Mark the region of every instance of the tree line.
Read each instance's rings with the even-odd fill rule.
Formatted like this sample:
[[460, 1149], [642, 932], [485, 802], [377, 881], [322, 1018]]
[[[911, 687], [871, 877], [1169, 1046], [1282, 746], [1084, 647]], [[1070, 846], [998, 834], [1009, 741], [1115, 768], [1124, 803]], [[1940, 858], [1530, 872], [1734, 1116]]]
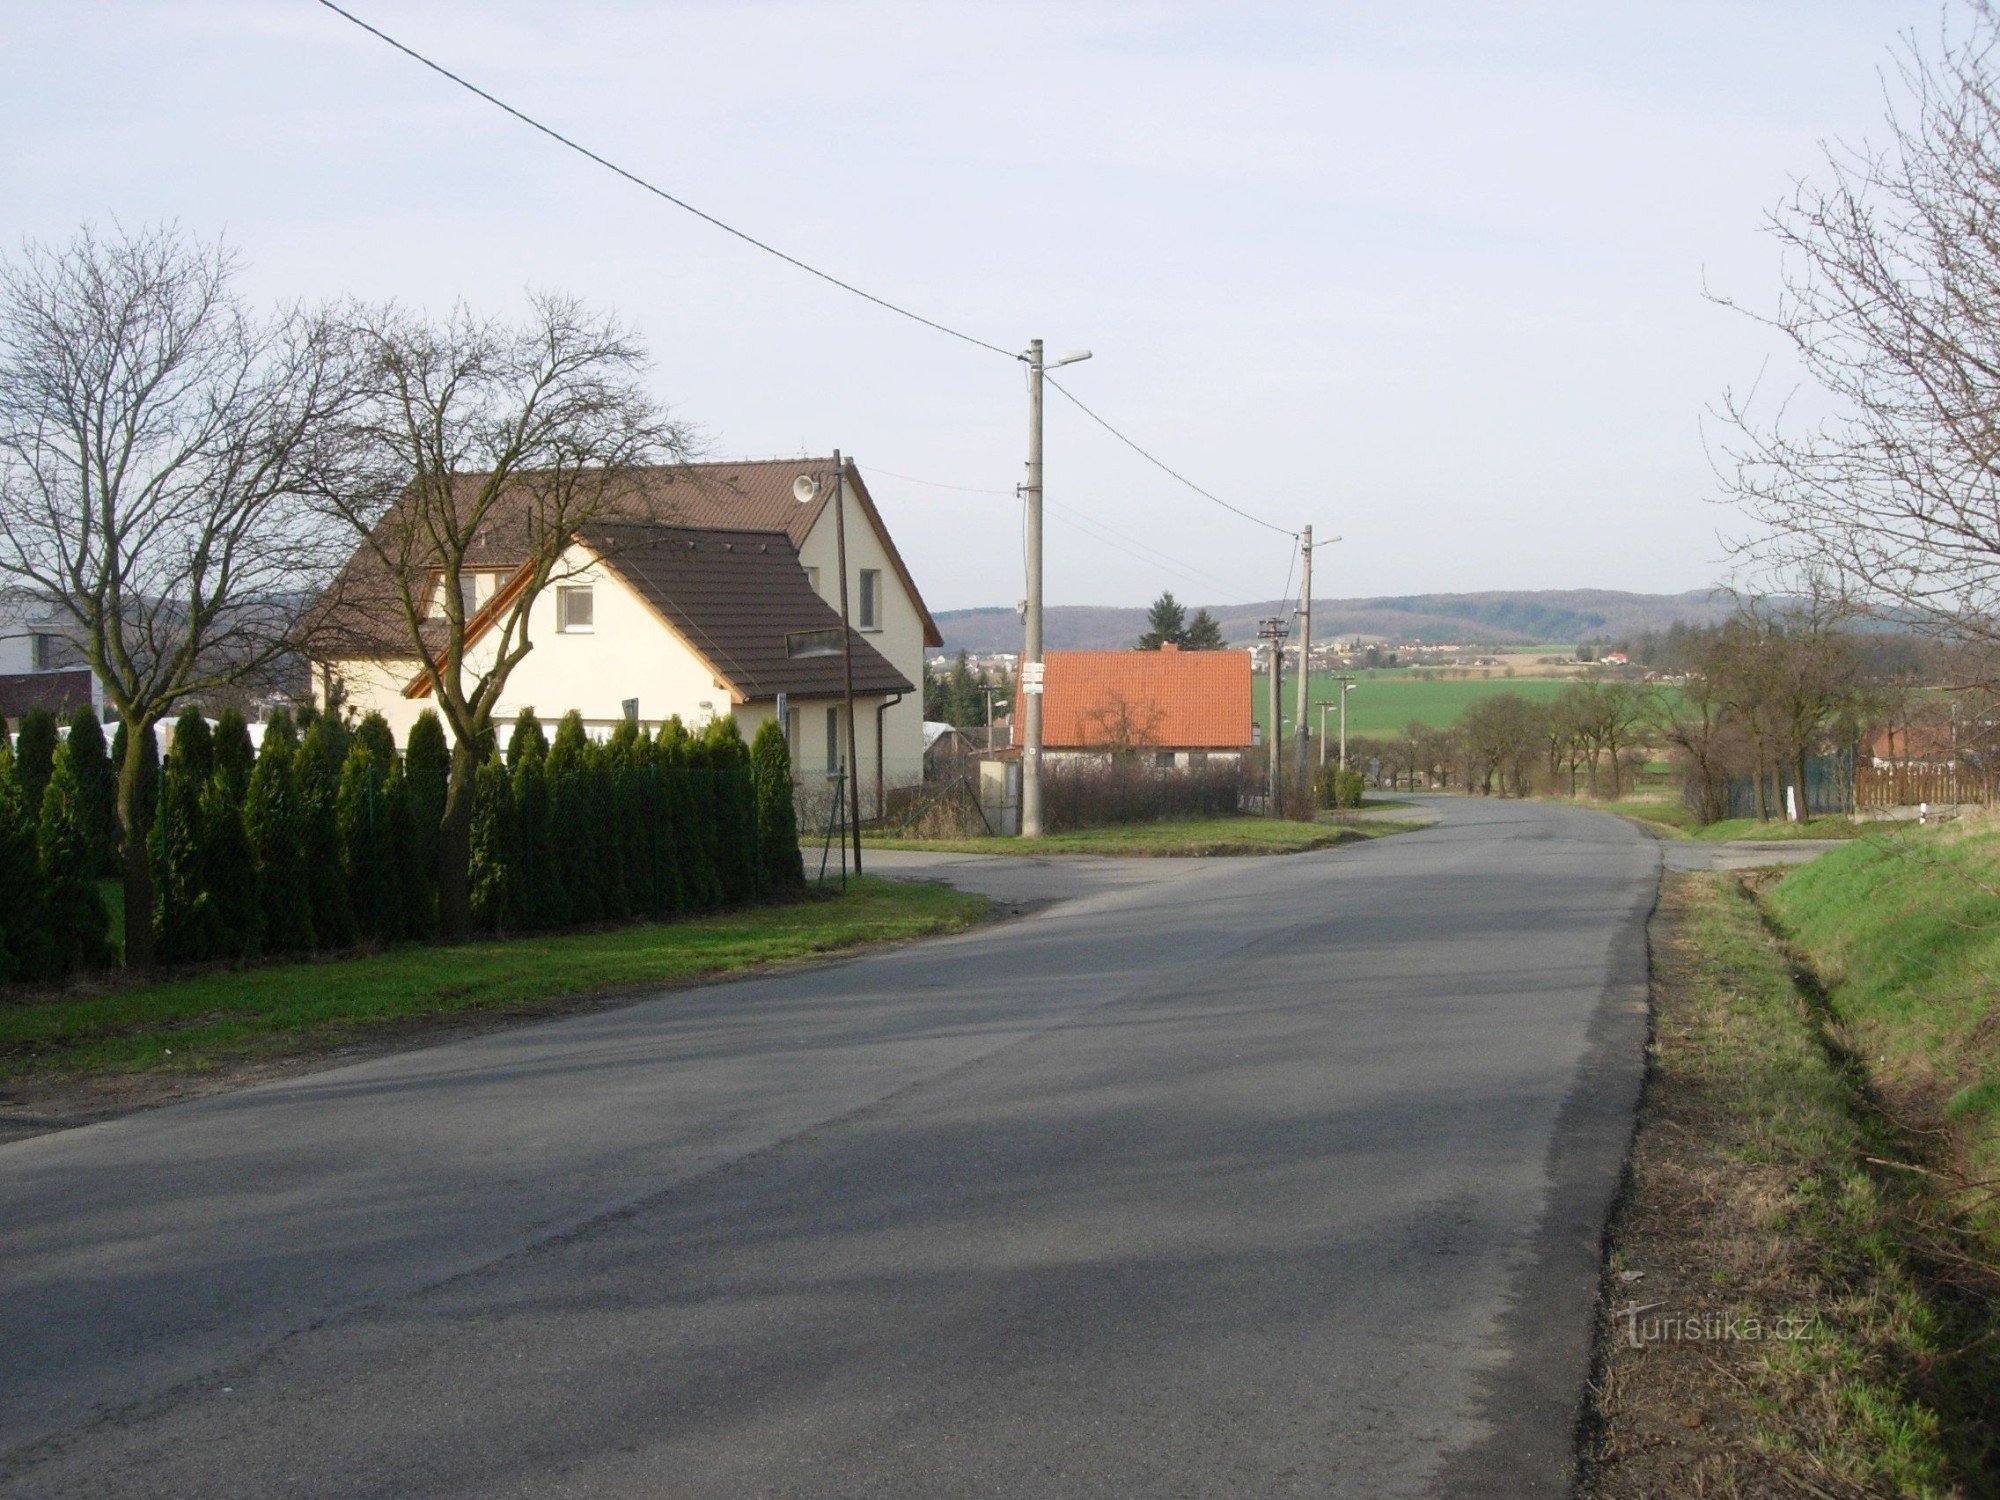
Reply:
[[[332, 716], [274, 712], [256, 749], [241, 714], [226, 709], [214, 725], [192, 709], [177, 719], [164, 763], [150, 734], [137, 756], [152, 901], [146, 920], [158, 963], [236, 962], [424, 940], [439, 935], [436, 842], [452, 756], [436, 714], [419, 716], [400, 754], [386, 720], [372, 713], [351, 728]], [[787, 743], [773, 721], [748, 745], [728, 717], [693, 732], [672, 718], [653, 736], [626, 722], [605, 743], [592, 742], [575, 712], [564, 717], [551, 740], [530, 710], [517, 718], [503, 755], [489, 742], [476, 773], [471, 861], [475, 930], [501, 935], [707, 911], [796, 890], [803, 885]], [[102, 883], [121, 866], [115, 773], [127, 746], [107, 746], [95, 713], [80, 708], [64, 729], [43, 710], [25, 715], [11, 752], [0, 734], [0, 984], [44, 984], [109, 966], [114, 952]]]
[[1797, 790], [1802, 808], [1811, 760], [1829, 752], [1852, 749], [1871, 725], [1894, 709], [1910, 690], [1910, 679], [1884, 669], [1868, 638], [1842, 628], [1836, 613], [1803, 604], [1779, 611], [1748, 603], [1730, 623], [1676, 632], [1668, 684], [1598, 679], [1573, 682], [1552, 699], [1539, 702], [1508, 690], [1480, 699], [1449, 728], [1412, 723], [1398, 736], [1351, 741], [1351, 757], [1379, 763], [1384, 781], [1517, 795], [1535, 791], [1617, 798], [1632, 788], [1641, 765], [1662, 753], [1676, 765], [1689, 811], [1705, 823], [1727, 816], [1730, 781], [1752, 780], [1758, 818], [1782, 816], [1787, 787]]

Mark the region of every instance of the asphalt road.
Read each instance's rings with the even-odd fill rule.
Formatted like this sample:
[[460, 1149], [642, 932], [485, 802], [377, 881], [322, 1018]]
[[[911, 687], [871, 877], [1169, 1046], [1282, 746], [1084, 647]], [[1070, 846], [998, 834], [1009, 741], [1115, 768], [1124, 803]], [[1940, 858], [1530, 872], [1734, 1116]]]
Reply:
[[1617, 818], [1574, 809], [1444, 799], [1429, 830], [1318, 855], [1209, 861], [980, 861], [939, 873], [1050, 907], [958, 937], [436, 1047], [0, 1147], [0, 1491], [11, 1496], [1059, 1496], [1528, 1494], [1562, 1490], [1585, 1369], [1598, 1233], [1619, 1169], [1642, 1066], [1645, 917], [1656, 891], [1661, 845]]

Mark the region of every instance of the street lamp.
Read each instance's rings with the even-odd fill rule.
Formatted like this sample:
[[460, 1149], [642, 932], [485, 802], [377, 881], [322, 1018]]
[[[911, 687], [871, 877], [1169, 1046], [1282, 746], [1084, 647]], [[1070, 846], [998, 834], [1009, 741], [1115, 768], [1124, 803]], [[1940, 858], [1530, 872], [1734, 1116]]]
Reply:
[[1043, 516], [1043, 392], [1045, 371], [1090, 359], [1090, 350], [1074, 351], [1048, 364], [1044, 359], [1042, 339], [1033, 339], [1023, 359], [1028, 366], [1030, 431], [1026, 482], [1023, 488], [1027, 511], [1026, 597], [1024, 601], [1024, 647], [1021, 668], [1021, 700], [1017, 708], [1022, 744], [1021, 837], [1037, 838], [1043, 834], [1041, 763], [1042, 750]]
[[1344, 772], [1347, 762], [1346, 738], [1347, 734], [1346, 695], [1358, 685], [1355, 679], [1341, 677], [1339, 681], [1341, 689], [1338, 704], [1323, 702], [1319, 705], [1321, 737], [1319, 764], [1324, 768], [1326, 756], [1325, 715], [1337, 707], [1340, 713], [1339, 748], [1338, 768]]

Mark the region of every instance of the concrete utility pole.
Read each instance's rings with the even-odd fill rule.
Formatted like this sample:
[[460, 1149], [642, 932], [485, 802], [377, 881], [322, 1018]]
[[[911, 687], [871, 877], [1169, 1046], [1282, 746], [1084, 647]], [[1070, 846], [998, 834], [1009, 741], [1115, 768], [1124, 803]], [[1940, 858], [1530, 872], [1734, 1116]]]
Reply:
[[1026, 575], [1024, 607], [1024, 646], [1021, 663], [1019, 700], [1014, 708], [1022, 742], [1021, 837], [1037, 838], [1043, 835], [1042, 759], [1043, 693], [1043, 420], [1045, 371], [1091, 358], [1090, 351], [1077, 351], [1046, 365], [1043, 341], [1037, 337], [1022, 358], [1027, 366], [1029, 398], [1029, 440], [1026, 481], [1023, 488], [1026, 511]]
[[1287, 631], [1282, 617], [1268, 617], [1260, 623], [1259, 637], [1270, 642], [1269, 718], [1270, 728], [1268, 744], [1270, 816], [1282, 818], [1282, 650]]
[[1298, 752], [1304, 776], [1310, 747], [1309, 699], [1311, 674], [1312, 618], [1311, 610], [1313, 558], [1314, 547], [1311, 524], [1306, 524], [1301, 532], [1302, 578], [1299, 611], [1301, 634], [1301, 666], [1297, 688], [1297, 709], [1295, 720], [1298, 726]]
[[840, 574], [839, 591], [842, 638], [845, 729], [845, 745], [847, 764], [846, 792], [851, 812], [850, 833], [855, 874], [862, 872], [861, 825], [859, 795], [860, 790], [854, 708], [852, 630], [850, 625], [848, 568], [844, 521], [845, 504], [844, 463], [840, 450], [834, 451], [837, 566]]

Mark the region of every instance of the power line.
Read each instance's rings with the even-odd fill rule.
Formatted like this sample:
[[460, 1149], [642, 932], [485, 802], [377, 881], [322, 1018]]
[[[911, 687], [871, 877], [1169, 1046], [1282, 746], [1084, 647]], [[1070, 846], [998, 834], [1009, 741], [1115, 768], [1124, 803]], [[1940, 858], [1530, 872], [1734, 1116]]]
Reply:
[[[1256, 592], [1190, 564], [1117, 529], [1112, 523], [1091, 517], [1051, 500], [1045, 500], [1045, 506], [1060, 519], [1102, 542], [1152, 567], [1163, 567], [1191, 581], [1250, 596]], [[988, 487], [954, 484], [901, 474], [870, 464], [870, 472], [876, 476], [946, 491], [1016, 499], [1018, 492]]]
[[1268, 521], [1225, 500], [1192, 481], [1147, 450], [1089, 407], [1052, 377], [1044, 376], [1045, 381], [1093, 421], [1134, 452], [1193, 492], [1241, 518], [1279, 534], [1296, 538], [1297, 532]]
[[925, 316], [828, 273], [728, 223], [682, 199], [536, 119], [329, 0], [318, 0], [319, 4], [408, 57], [540, 133], [659, 198], [738, 239], [790, 265], [888, 311], [969, 344], [1015, 361], [1021, 357], [1016, 353]]

